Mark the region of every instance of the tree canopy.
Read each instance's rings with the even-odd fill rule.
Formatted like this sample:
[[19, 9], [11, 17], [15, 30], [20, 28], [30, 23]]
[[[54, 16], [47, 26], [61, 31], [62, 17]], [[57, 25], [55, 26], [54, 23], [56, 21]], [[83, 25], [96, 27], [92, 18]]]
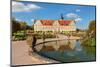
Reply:
[[24, 30], [32, 28], [28, 25], [27, 24], [27, 23], [23, 21], [19, 21], [14, 18], [12, 18], [12, 32], [17, 32], [19, 30]]
[[96, 33], [96, 21], [94, 20], [92, 21], [91, 21], [89, 25], [88, 34], [91, 34], [91, 36], [95, 37]]

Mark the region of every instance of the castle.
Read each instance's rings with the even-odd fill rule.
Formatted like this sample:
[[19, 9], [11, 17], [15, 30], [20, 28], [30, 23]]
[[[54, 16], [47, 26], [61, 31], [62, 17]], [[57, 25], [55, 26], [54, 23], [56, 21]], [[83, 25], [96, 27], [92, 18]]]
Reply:
[[54, 31], [58, 32], [69, 31], [67, 32], [72, 31], [76, 31], [76, 27], [75, 22], [74, 20], [64, 20], [62, 16], [60, 20], [35, 20], [34, 29], [34, 31], [49, 31], [56, 32]]

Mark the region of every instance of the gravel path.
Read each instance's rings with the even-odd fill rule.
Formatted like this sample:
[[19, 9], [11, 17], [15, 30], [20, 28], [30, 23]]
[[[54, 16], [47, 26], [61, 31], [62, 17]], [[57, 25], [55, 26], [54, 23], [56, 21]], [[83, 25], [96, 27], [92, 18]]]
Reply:
[[40, 56], [35, 53], [33, 53], [33, 56], [30, 56], [28, 52], [29, 47], [26, 42], [27, 41], [13, 41], [12, 44], [12, 65], [25, 65], [29, 64], [27, 65], [32, 64], [40, 64], [49, 63], [53, 63], [56, 61], [50, 61], [47, 59]]

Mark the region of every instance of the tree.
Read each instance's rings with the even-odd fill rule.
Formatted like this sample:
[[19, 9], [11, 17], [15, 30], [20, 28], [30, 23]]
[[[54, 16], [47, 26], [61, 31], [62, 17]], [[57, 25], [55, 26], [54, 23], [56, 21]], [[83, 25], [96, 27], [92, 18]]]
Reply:
[[32, 26], [27, 25], [26, 29], [28, 30], [32, 30]]
[[83, 40], [82, 44], [86, 46], [96, 46], [96, 39], [95, 41], [96, 35], [96, 21], [94, 20], [90, 22], [89, 27], [87, 31], [87, 33], [84, 39]]
[[21, 27], [21, 30], [25, 30], [27, 27], [27, 23], [25, 22], [19, 22]]
[[91, 35], [93, 37], [97, 36], [96, 35], [96, 21], [94, 20], [90, 22], [88, 32], [87, 33]]
[[13, 17], [12, 22], [12, 32], [16, 32], [16, 31], [20, 30], [20, 23], [19, 25], [18, 21], [16, 21]]
[[19, 30], [26, 30], [28, 27], [29, 29], [29, 27], [26, 22], [16, 20], [15, 18], [12, 18], [12, 32], [15, 32]]
[[79, 32], [81, 30], [77, 28], [76, 31], [77, 32]]

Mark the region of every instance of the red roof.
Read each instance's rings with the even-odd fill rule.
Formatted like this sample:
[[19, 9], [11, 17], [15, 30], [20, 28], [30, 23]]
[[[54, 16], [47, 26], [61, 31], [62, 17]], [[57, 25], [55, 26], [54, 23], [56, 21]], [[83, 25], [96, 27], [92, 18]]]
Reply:
[[73, 21], [69, 20], [60, 20], [58, 21], [60, 25], [68, 25]]
[[53, 25], [54, 20], [41, 20], [41, 23], [44, 25]]
[[[42, 25], [46, 25], [49, 26], [53, 25], [53, 24], [55, 20], [40, 20], [42, 24]], [[61, 25], [65, 25], [63, 26], [68, 25], [73, 21], [69, 20], [58, 20], [58, 23]]]

